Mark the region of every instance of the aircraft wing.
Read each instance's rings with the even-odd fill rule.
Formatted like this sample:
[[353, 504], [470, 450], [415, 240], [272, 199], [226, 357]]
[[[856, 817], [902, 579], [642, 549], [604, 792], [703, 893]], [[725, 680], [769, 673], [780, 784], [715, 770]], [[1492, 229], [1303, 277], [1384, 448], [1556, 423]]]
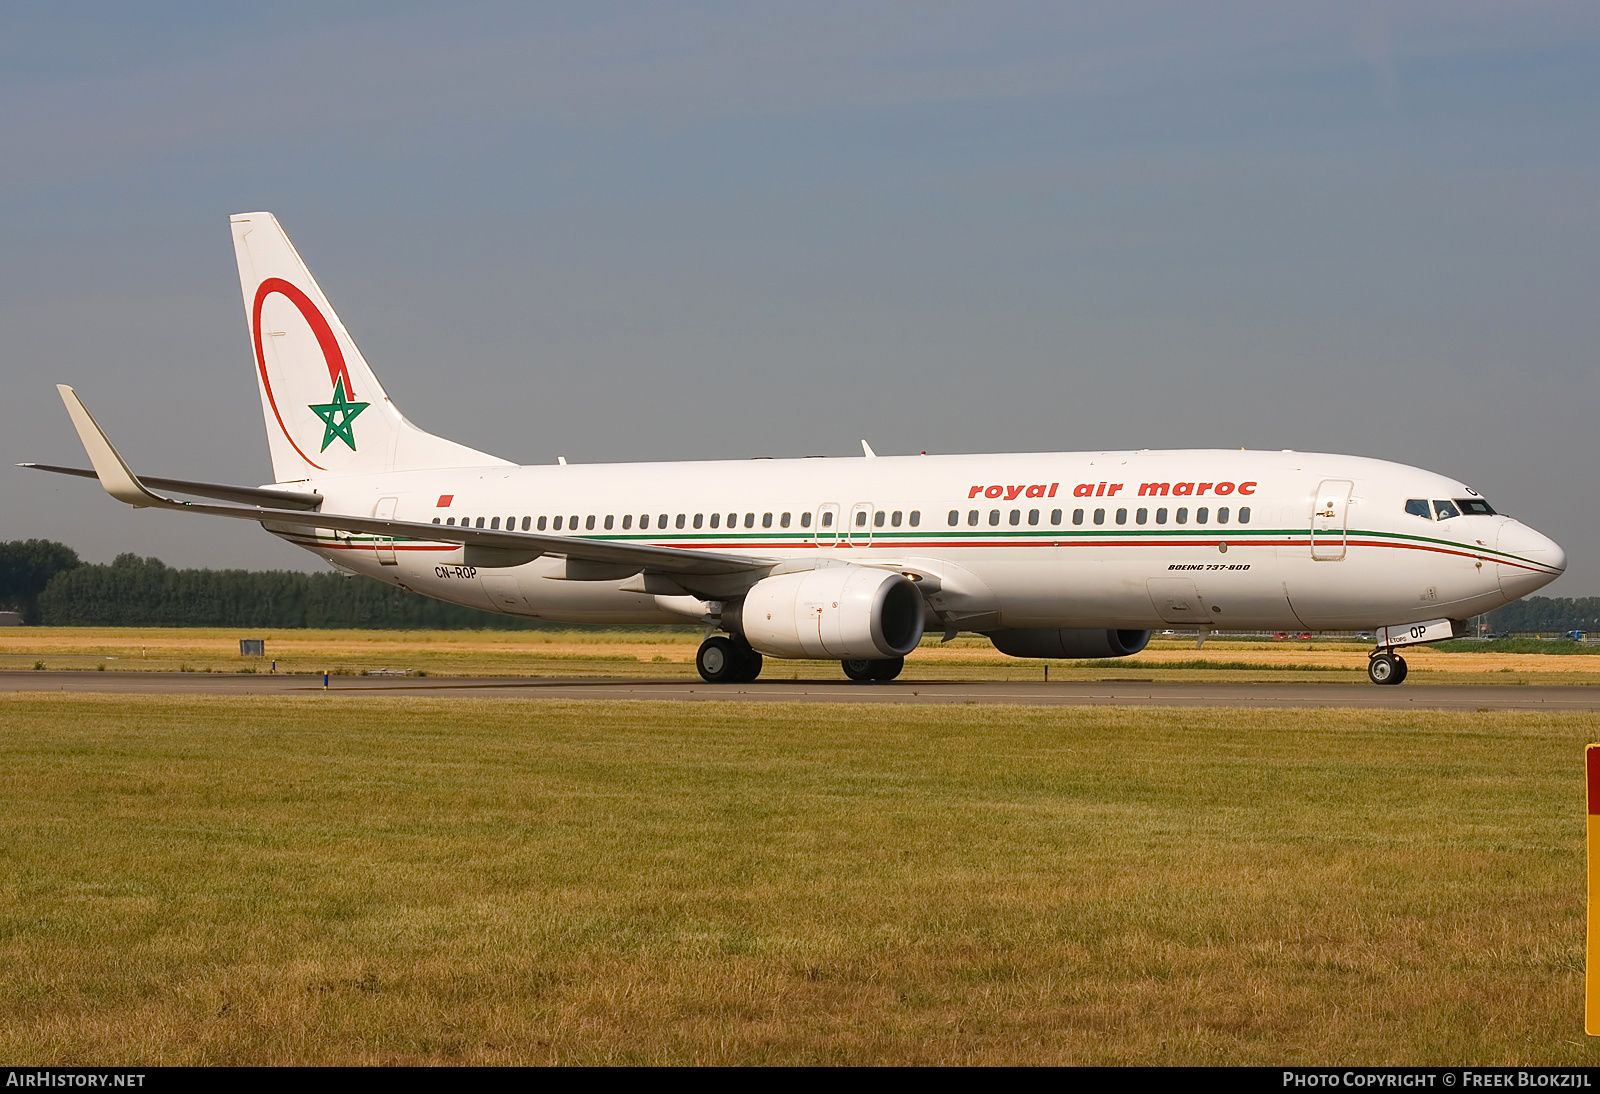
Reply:
[[[318, 493], [283, 489], [239, 486], [228, 484], [139, 476], [139, 482], [149, 488], [249, 504], [310, 511], [319, 508], [325, 499]], [[94, 470], [35, 463], [23, 463], [18, 466], [61, 474], [97, 480], [98, 474]]]
[[[770, 568], [779, 560], [690, 549], [541, 534], [441, 525], [364, 516], [309, 512], [276, 506], [215, 505], [182, 501], [160, 495], [131, 471], [70, 386], [57, 387], [102, 486], [113, 497], [135, 507], [161, 508], [254, 521], [273, 531], [306, 531], [329, 529], [420, 542], [459, 543], [499, 558], [502, 565], [528, 561], [546, 554], [586, 562], [639, 567], [638, 571], [664, 574], [713, 575], [743, 573]], [[163, 480], [173, 485], [184, 480]]]

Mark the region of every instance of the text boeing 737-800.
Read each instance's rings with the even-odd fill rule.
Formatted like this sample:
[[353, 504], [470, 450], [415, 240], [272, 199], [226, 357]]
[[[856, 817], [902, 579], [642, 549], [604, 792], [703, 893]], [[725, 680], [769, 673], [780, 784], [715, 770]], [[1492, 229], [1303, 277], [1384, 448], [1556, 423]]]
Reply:
[[984, 633], [1007, 655], [1058, 658], [1123, 656], [1143, 649], [1153, 629], [1373, 629], [1379, 637], [1368, 670], [1374, 683], [1400, 683], [1407, 671], [1396, 647], [1448, 637], [1467, 619], [1540, 589], [1565, 569], [1563, 549], [1539, 532], [1497, 512], [1471, 488], [1446, 476], [1373, 458], [1289, 452], [1195, 450], [892, 457], [814, 459], [578, 466], [520, 466], [421, 431], [390, 400], [276, 220], [268, 213], [234, 215], [231, 228], [276, 483], [259, 488], [135, 476], [69, 386], [59, 388], [94, 470], [29, 466], [98, 478], [110, 495], [129, 504], [251, 520], [342, 568], [433, 597], [482, 609], [559, 621], [622, 624], [694, 623], [721, 632], [701, 644], [697, 668], [708, 682], [753, 681], [765, 656], [839, 660], [852, 680], [893, 680], [927, 628]]

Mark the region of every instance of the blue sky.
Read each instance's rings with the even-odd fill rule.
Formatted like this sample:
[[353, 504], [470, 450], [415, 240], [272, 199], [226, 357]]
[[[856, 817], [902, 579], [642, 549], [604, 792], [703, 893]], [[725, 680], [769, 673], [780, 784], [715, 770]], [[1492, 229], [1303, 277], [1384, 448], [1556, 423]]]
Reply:
[[[260, 481], [270, 475], [225, 218], [261, 208], [277, 213], [394, 398], [422, 426], [523, 462], [854, 453], [863, 435], [881, 452], [1216, 446], [1352, 451], [1454, 473], [1567, 546], [1573, 567], [1550, 593], [1600, 595], [1600, 556], [1590, 484], [1600, 451], [1591, 422], [1600, 403], [1600, 9], [1591, 4], [1028, 4], [58, 5], [0, 11], [0, 377], [0, 432], [7, 460], [82, 461], [51, 385], [73, 382], [138, 468], [170, 476]], [[124, 510], [88, 485], [18, 470], [0, 474], [0, 538], [58, 537], [96, 561], [129, 549], [181, 565], [315, 567], [321, 563], [250, 528]]]

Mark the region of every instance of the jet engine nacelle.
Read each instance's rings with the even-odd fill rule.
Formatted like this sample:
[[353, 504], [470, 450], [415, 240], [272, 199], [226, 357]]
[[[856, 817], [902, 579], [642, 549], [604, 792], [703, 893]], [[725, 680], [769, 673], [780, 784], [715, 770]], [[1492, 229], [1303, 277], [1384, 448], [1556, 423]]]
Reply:
[[840, 566], [772, 576], [755, 584], [745, 595], [738, 624], [751, 647], [766, 655], [790, 658], [884, 659], [904, 656], [917, 646], [924, 630], [924, 599], [913, 583], [900, 573], [855, 566]]
[[1035, 628], [1031, 629], [1013, 629], [990, 632], [988, 636], [998, 650], [1010, 656], [1029, 658], [1098, 658], [1127, 656], [1143, 651], [1152, 635], [1149, 630], [1121, 630]]

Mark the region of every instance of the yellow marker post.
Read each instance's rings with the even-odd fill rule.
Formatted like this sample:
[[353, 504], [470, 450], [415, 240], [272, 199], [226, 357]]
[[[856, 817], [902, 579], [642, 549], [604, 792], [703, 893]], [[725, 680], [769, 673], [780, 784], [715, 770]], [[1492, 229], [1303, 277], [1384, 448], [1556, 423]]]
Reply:
[[1587, 908], [1585, 1006], [1585, 1027], [1587, 1035], [1600, 1036], [1600, 919], [1597, 915], [1597, 906], [1600, 902], [1600, 794], [1600, 744], [1588, 744], [1585, 755], [1587, 812], [1586, 848], [1587, 852]]

